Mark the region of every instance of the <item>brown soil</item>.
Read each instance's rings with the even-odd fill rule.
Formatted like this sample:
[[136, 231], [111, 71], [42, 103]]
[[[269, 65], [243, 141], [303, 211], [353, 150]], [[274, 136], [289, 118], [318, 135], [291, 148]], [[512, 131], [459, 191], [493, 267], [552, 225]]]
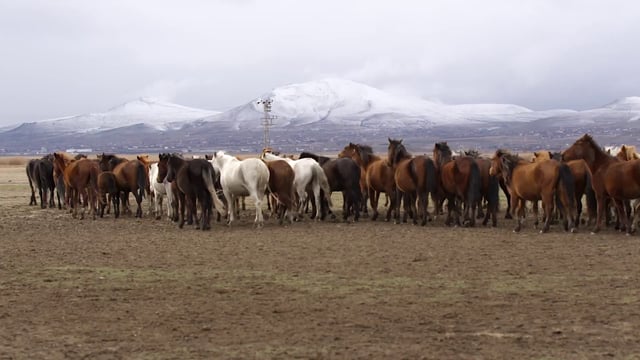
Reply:
[[262, 230], [252, 229], [252, 211], [243, 212], [241, 222], [231, 228], [215, 223], [211, 232], [181, 229], [164, 220], [126, 218], [121, 219], [75, 220], [65, 211], [28, 207], [28, 194], [22, 167], [1, 167], [0, 180], [0, 358], [33, 359], [94, 358], [349, 358], [640, 358], [640, 241], [608, 229], [599, 235], [563, 233], [556, 225], [549, 234], [540, 235], [530, 225], [520, 234], [511, 233], [512, 222], [501, 220], [499, 228], [444, 228], [441, 218], [424, 227], [363, 220], [356, 224], [303, 222], [281, 228], [271, 220]]

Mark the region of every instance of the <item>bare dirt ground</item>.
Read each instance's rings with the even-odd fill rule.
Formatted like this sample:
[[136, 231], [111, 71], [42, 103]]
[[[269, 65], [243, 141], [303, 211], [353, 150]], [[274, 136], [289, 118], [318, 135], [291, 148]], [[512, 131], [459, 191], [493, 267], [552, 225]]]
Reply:
[[0, 177], [0, 359], [123, 358], [158, 359], [171, 358], [432, 358], [640, 358], [640, 239], [636, 236], [627, 237], [609, 229], [598, 235], [563, 233], [558, 226], [542, 236], [528, 224], [521, 234], [512, 233], [513, 222], [501, 220], [499, 228], [444, 228], [441, 218], [424, 227], [363, 220], [356, 224], [303, 222], [281, 228], [271, 219], [263, 230], [252, 229], [253, 212], [245, 212], [240, 223], [230, 228], [215, 223], [211, 232], [181, 229], [164, 220], [126, 218], [121, 219], [75, 220], [66, 211], [29, 207], [24, 166], [1, 166]]

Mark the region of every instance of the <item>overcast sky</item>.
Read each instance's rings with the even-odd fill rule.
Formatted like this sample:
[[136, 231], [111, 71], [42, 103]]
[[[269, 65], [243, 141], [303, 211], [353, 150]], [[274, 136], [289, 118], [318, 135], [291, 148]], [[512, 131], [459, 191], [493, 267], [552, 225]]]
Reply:
[[451, 103], [514, 103], [534, 109], [564, 108], [583, 109], [596, 107], [625, 96], [640, 95], [640, 1], [592, 0], [465, 0], [323, 1], [281, 0], [189, 0], [173, 1], [151, 0], [70, 1], [0, 0], [0, 125], [91, 112], [99, 112], [141, 96], [151, 96], [189, 106], [221, 111], [236, 106], [278, 86], [330, 77], [346, 78], [399, 94], [404, 94]]

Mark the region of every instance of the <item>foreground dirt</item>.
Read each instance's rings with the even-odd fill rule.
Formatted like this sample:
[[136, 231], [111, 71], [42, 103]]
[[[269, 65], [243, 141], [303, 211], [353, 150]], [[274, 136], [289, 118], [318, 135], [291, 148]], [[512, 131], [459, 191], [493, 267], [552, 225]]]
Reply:
[[251, 228], [252, 212], [246, 211], [240, 224], [230, 229], [215, 223], [212, 232], [181, 229], [166, 221], [107, 218], [81, 221], [60, 210], [30, 207], [22, 167], [2, 167], [0, 177], [0, 358], [33, 359], [94, 358], [350, 358], [640, 358], [640, 303], [639, 276], [640, 240], [608, 230], [598, 235], [563, 233], [555, 226], [550, 234], [541, 235], [529, 226], [520, 234], [511, 233], [512, 223], [501, 221], [499, 229], [446, 229], [439, 219], [425, 228], [364, 220], [356, 224], [304, 222], [280, 228], [271, 221], [262, 231]]

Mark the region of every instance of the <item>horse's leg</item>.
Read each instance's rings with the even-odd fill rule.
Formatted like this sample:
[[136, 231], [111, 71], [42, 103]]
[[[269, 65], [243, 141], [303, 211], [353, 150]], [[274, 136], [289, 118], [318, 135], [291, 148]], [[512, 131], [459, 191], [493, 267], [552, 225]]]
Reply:
[[179, 191], [178, 194], [179, 202], [178, 200], [179, 206], [179, 222], [178, 226], [179, 228], [183, 228], [185, 221], [185, 216], [186, 198], [185, 194], [181, 191]]
[[596, 195], [597, 210], [596, 215], [596, 223], [593, 229], [592, 228], [592, 233], [594, 234], [599, 232], [601, 228], [602, 222], [606, 208], [606, 204], [607, 202], [604, 194], [597, 192]]
[[554, 199], [555, 189], [549, 194], [543, 194], [542, 197], [543, 213], [545, 217], [544, 222], [543, 228], [541, 229], [540, 233], [544, 233], [548, 232], [550, 228], [550, 224], [554, 213], [555, 205]]
[[158, 193], [158, 191], [153, 191], [152, 194], [154, 206], [155, 218], [156, 220], [160, 220], [162, 216], [162, 208], [163, 196]]
[[400, 211], [401, 203], [404, 199], [403, 198], [404, 194], [403, 193], [400, 189], [396, 187], [394, 190], [395, 198], [391, 200], [391, 207], [394, 208], [395, 213], [394, 216], [394, 223], [396, 224], [400, 224]]
[[[262, 191], [262, 193], [258, 190], [256, 190], [254, 194], [251, 196], [254, 198], [256, 211], [256, 217], [254, 222], [257, 228], [262, 228], [264, 225], [264, 220], [262, 212], [262, 205], [264, 193]], [[244, 196], [243, 198], [243, 206], [244, 204]]]
[[236, 196], [232, 193], [228, 191], [224, 190], [224, 195], [227, 200], [229, 208], [229, 211], [227, 223], [228, 226], [231, 226], [236, 217]]
[[525, 212], [524, 206], [526, 201], [522, 200], [515, 196], [511, 196], [511, 207], [515, 213], [516, 217], [517, 224], [513, 231], [517, 233], [518, 232], [522, 229], [522, 225], [524, 220]]

